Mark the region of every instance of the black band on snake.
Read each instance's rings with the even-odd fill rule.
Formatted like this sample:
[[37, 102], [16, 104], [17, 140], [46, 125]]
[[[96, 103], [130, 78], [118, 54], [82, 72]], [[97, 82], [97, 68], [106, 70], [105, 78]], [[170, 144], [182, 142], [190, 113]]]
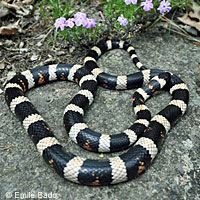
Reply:
[[[134, 178], [145, 171], [160, 150], [161, 144], [166, 134], [172, 126], [186, 111], [189, 99], [189, 92], [185, 83], [175, 75], [164, 71], [155, 69], [147, 70], [139, 61], [133, 47], [126, 42], [117, 40], [100, 42], [97, 46], [93, 47], [84, 60], [84, 66], [63, 64], [44, 66], [25, 71], [13, 77], [5, 86], [5, 97], [8, 105], [12, 112], [17, 116], [32, 139], [38, 150], [46, 162], [52, 166], [58, 174], [73, 182], [88, 185], [106, 185], [120, 183]], [[79, 85], [81, 89], [73, 98], [67, 106], [64, 112], [64, 119], [65, 127], [73, 141], [77, 142], [80, 146], [92, 151], [99, 152], [103, 152], [118, 151], [126, 148], [131, 145], [126, 153], [106, 160], [92, 160], [79, 157], [68, 152], [63, 148], [54, 135], [50, 128], [30, 101], [25, 95], [25, 91], [51, 81], [56, 81], [58, 80], [67, 80], [75, 82]], [[88, 107], [93, 102], [97, 88], [97, 84], [110, 89], [128, 89], [141, 87], [133, 95], [132, 102], [137, 121], [122, 133], [115, 135], [108, 135], [97, 133], [89, 129], [83, 120], [84, 113]], [[127, 76], [113, 76], [105, 73], [97, 66], [96, 61], [105, 51], [120, 48], [128, 51], [134, 63], [141, 71]], [[143, 103], [155, 92], [163, 88], [168, 91], [172, 95], [172, 99], [167, 106], [152, 118], [147, 106]]]

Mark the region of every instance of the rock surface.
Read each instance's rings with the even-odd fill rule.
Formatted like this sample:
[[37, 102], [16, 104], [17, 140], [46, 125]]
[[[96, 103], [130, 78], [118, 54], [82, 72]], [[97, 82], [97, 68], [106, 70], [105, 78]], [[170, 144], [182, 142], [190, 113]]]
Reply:
[[[43, 199], [76, 200], [135, 200], [140, 199], [153, 200], [200, 200], [200, 137], [199, 133], [200, 125], [200, 97], [197, 92], [198, 87], [196, 83], [196, 71], [195, 67], [200, 65], [200, 48], [175, 35], [169, 36], [167, 33], [154, 32], [142, 34], [135, 39], [134, 45], [139, 57], [141, 61], [150, 69], [157, 68], [170, 71], [178, 75], [187, 83], [190, 90], [190, 102], [187, 112], [170, 131], [160, 152], [150, 167], [143, 175], [138, 178], [128, 182], [108, 187], [90, 187], [78, 185], [65, 180], [57, 175], [43, 160], [40, 156], [31, 140], [19, 122], [9, 110], [5, 102], [3, 94], [0, 94], [0, 148], [1, 182], [0, 199], [13, 199], [31, 199], [31, 197], [38, 199], [43, 195]], [[65, 106], [79, 89], [77, 85], [67, 82], [57, 82], [38, 88], [32, 90], [27, 94], [40, 113], [46, 120], [63, 146], [73, 153], [85, 157], [90, 158], [101, 159], [119, 154], [119, 153], [106, 154], [102, 155], [87, 152], [76, 145], [68, 138], [64, 129], [62, 117]], [[95, 101], [86, 114], [85, 120], [89, 127], [97, 131], [109, 134], [116, 134], [126, 129], [130, 124], [134, 122], [135, 118], [131, 105], [131, 98], [134, 91], [110, 91], [99, 87]], [[127, 53], [121, 50], [113, 50], [101, 57], [98, 62], [100, 67], [113, 74], [127, 74], [136, 72], [137, 70], [131, 62]], [[166, 93], [161, 92], [146, 102], [150, 109], [154, 115], [170, 102], [170, 95]]]

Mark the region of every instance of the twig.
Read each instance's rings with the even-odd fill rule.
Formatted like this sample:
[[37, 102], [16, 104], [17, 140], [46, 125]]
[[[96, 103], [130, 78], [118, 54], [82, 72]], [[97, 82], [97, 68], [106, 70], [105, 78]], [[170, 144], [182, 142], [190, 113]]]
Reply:
[[3, 62], [10, 65], [11, 63], [7, 61], [6, 62], [6, 58], [2, 58], [4, 59], [0, 60], [0, 63], [4, 63]]
[[14, 51], [12, 52], [20, 51], [20, 49], [15, 49], [13, 48], [1, 47], [8, 51]]
[[12, 146], [13, 145], [9, 145], [7, 146], [1, 146], [0, 148], [4, 149], [2, 150], [7, 150], [11, 148]]
[[171, 20], [164, 16], [162, 16], [163, 21], [165, 21], [179, 29], [179, 30], [183, 32], [187, 35], [189, 35], [186, 31], [179, 26]]
[[18, 5], [14, 4], [10, 4], [4, 1], [0, 2], [3, 3], [1, 4], [8, 8], [13, 8], [17, 10], [20, 10], [21, 9]]
[[189, 40], [199, 43], [200, 43], [200, 40], [197, 39], [187, 34], [185, 34], [181, 32], [179, 32], [173, 29], [171, 29], [167, 27], [162, 27], [165, 28], [167, 30], [169, 30], [180, 35], [185, 37]]
[[43, 43], [49, 35], [54, 29], [53, 27], [51, 28], [50, 29], [46, 35], [38, 42]]
[[105, 18], [102, 12], [103, 11], [99, 11], [99, 13], [103, 21], [105, 21]]
[[32, 28], [37, 24], [38, 24], [37, 20], [36, 22], [29, 26], [26, 30], [27, 31]]
[[174, 26], [179, 30], [182, 32], [179, 32], [173, 29], [166, 27], [163, 26], [163, 28], [164, 28], [178, 34], [183, 36], [187, 38], [187, 39], [195, 42], [200, 43], [200, 40], [197, 39], [191, 36], [183, 29], [171, 20], [164, 16], [163, 15], [162, 19], [169, 24], [173, 25]]

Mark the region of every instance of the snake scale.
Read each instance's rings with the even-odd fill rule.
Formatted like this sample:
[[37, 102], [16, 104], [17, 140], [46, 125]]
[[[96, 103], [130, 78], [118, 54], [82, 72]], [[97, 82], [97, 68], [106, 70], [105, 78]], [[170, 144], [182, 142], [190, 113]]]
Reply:
[[[11, 111], [17, 116], [35, 144], [39, 152], [46, 162], [60, 175], [66, 179], [73, 182], [85, 185], [92, 185], [96, 186], [120, 183], [134, 178], [143, 173], [149, 166], [159, 151], [164, 140], [166, 134], [177, 120], [185, 113], [188, 105], [189, 97], [189, 91], [187, 86], [180, 78], [173, 74], [162, 70], [154, 69], [147, 69], [139, 60], [133, 46], [126, 42], [121, 40], [102, 40], [98, 44], [91, 48], [84, 60], [84, 65], [58, 64], [41, 66], [19, 73], [6, 83], [5, 88], [5, 99]], [[83, 158], [66, 151], [56, 138], [48, 125], [25, 94], [30, 89], [47, 83], [53, 81], [62, 81], [72, 81], [80, 86], [80, 90], [72, 99], [66, 107], [64, 111], [64, 122], [65, 128], [71, 139], [83, 148], [96, 152], [113, 152], [129, 148], [125, 153], [108, 159], [94, 160]], [[96, 91], [99, 85], [108, 89], [121, 90], [137, 88], [132, 97], [132, 105], [137, 119], [129, 128], [118, 134], [108, 135], [96, 132], [89, 128], [83, 119], [84, 114], [88, 108], [93, 102], [95, 97]], [[120, 76], [114, 76], [106, 73], [98, 67], [96, 62], [98, 58], [106, 52], [113, 49], [122, 49], [128, 52], [133, 62], [139, 71], [133, 74]], [[153, 117], [144, 102], [160, 89], [167, 91], [171, 94], [172, 98], [168, 105]]]

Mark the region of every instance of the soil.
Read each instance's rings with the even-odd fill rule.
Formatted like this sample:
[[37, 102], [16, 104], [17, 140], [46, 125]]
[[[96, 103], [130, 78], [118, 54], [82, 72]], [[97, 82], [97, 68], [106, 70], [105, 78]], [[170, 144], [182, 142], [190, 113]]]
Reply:
[[18, 73], [27, 69], [34, 68], [35, 66], [48, 64], [59, 63], [74, 63], [81, 62], [81, 56], [86, 53], [85, 49], [81, 49], [82, 53], [80, 55], [80, 51], [76, 50], [76, 54], [71, 51], [75, 51], [75, 48], [71, 47], [64, 41], [58, 40], [54, 48], [48, 43], [52, 43], [53, 37], [53, 33], [48, 36], [47, 40], [41, 41], [45, 37], [49, 30], [47, 25], [44, 25], [40, 18], [40, 24], [32, 18], [27, 18], [26, 20], [30, 25], [22, 31], [25, 33], [19, 34], [14, 36], [0, 37], [0, 45], [1, 49], [0, 54], [0, 63], [4, 63], [4, 67], [0, 71], [0, 84], [4, 84], [7, 79], [8, 72], [13, 72]]
[[[63, 39], [59, 37], [54, 44], [54, 28], [49, 35], [49, 30], [53, 28], [53, 20], [47, 21], [50, 19], [43, 19], [40, 15], [38, 7], [39, 7], [39, 2], [37, 2], [33, 10], [31, 15], [25, 17], [21, 16], [17, 18], [11, 14], [2, 18], [0, 22], [0, 27], [3, 26], [14, 23], [18, 20], [20, 20], [20, 26], [22, 29], [19, 34], [7, 36], [0, 36], [0, 64], [1, 62], [0, 71], [0, 84], [4, 84], [8, 77], [7, 76], [8, 72], [17, 73], [24, 70], [32, 68], [36, 66], [41, 65], [57, 63], [82, 63], [82, 58], [87, 52], [88, 46], [80, 47], [71, 45]], [[98, 3], [94, 2], [88, 5], [84, 10], [90, 12], [97, 12], [96, 7], [97, 9]]]

